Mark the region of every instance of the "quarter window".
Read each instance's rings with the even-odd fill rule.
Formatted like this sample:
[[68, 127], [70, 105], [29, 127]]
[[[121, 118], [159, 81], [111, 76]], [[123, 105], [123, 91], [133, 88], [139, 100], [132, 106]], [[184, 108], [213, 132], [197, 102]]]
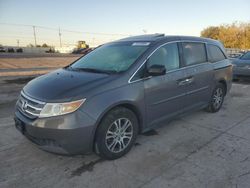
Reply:
[[148, 61], [148, 65], [146, 66], [150, 67], [151, 65], [155, 65], [155, 64], [159, 65], [163, 65], [166, 67], [167, 71], [177, 69], [179, 68], [179, 64], [180, 64], [179, 60], [179, 56], [177, 43], [172, 43], [170, 44], [166, 44], [165, 46], [161, 47], [155, 51], [151, 57], [150, 57]]
[[185, 62], [187, 66], [190, 65], [202, 63], [207, 61], [206, 55], [205, 44], [201, 43], [188, 42], [184, 42], [183, 44], [182, 42], [183, 49], [183, 53]]
[[214, 45], [209, 45], [208, 43], [207, 47], [208, 45], [208, 50], [209, 58], [211, 62], [215, 62], [220, 61], [225, 59], [225, 56], [219, 47]]

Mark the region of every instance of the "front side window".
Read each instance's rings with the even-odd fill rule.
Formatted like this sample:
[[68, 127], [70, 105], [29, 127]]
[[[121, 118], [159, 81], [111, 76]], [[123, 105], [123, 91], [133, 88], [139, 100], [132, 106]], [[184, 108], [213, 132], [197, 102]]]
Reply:
[[98, 48], [86, 55], [81, 58], [69, 67], [73, 69], [74, 69], [90, 71], [111, 72], [116, 72], [114, 73], [126, 71], [139, 57], [148, 47], [149, 46], [144, 45], [129, 43], [115, 43], [117, 44], [112, 44], [104, 45]]
[[208, 48], [208, 52], [209, 58], [211, 62], [215, 62], [220, 61], [225, 59], [225, 56], [221, 50], [218, 46], [208, 44], [207, 46]]
[[164, 45], [166, 46], [161, 47], [154, 52], [152, 56], [148, 59], [147, 66], [149, 67], [156, 64], [157, 65], [163, 65], [165, 66], [167, 71], [177, 69], [179, 68], [179, 56], [177, 43], [173, 43], [169, 44]]
[[184, 42], [183, 44], [182, 42], [183, 52], [184, 60], [187, 66], [206, 62], [207, 61], [206, 54], [205, 44], [201, 43], [193, 42]]

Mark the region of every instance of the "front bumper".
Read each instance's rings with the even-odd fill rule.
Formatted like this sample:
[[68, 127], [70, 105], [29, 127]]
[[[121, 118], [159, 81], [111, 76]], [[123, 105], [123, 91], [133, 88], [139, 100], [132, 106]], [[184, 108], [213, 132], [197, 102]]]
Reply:
[[16, 127], [30, 140], [34, 143], [40, 148], [47, 151], [60, 154], [72, 155], [77, 154], [81, 154], [91, 152], [93, 148], [93, 144], [95, 127], [95, 120], [80, 110], [70, 114], [55, 117], [45, 118], [39, 118], [32, 120], [27, 117], [18, 110], [16, 109], [14, 118]]

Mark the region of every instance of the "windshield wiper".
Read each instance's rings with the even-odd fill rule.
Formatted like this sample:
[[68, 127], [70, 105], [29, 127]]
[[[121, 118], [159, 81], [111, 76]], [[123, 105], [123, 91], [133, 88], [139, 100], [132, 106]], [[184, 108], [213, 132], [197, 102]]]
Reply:
[[108, 70], [103, 70], [91, 68], [79, 68], [67, 67], [71, 70], [76, 71], [82, 71], [96, 73], [112, 74], [118, 73], [116, 72], [118, 71]]

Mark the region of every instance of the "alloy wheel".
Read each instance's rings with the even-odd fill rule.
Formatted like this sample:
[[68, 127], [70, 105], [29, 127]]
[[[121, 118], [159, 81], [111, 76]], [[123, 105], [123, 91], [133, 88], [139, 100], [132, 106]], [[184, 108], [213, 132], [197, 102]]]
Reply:
[[129, 144], [133, 136], [133, 128], [132, 124], [130, 120], [126, 118], [120, 118], [116, 120], [109, 126], [109, 127], [108, 131], [107, 131], [105, 140], [107, 148], [112, 152], [114, 153], [118, 153], [124, 150]]
[[223, 101], [223, 94], [224, 96], [223, 89], [221, 88], [217, 88], [214, 93], [213, 100], [213, 105], [215, 109], [221, 108], [220, 107]]

